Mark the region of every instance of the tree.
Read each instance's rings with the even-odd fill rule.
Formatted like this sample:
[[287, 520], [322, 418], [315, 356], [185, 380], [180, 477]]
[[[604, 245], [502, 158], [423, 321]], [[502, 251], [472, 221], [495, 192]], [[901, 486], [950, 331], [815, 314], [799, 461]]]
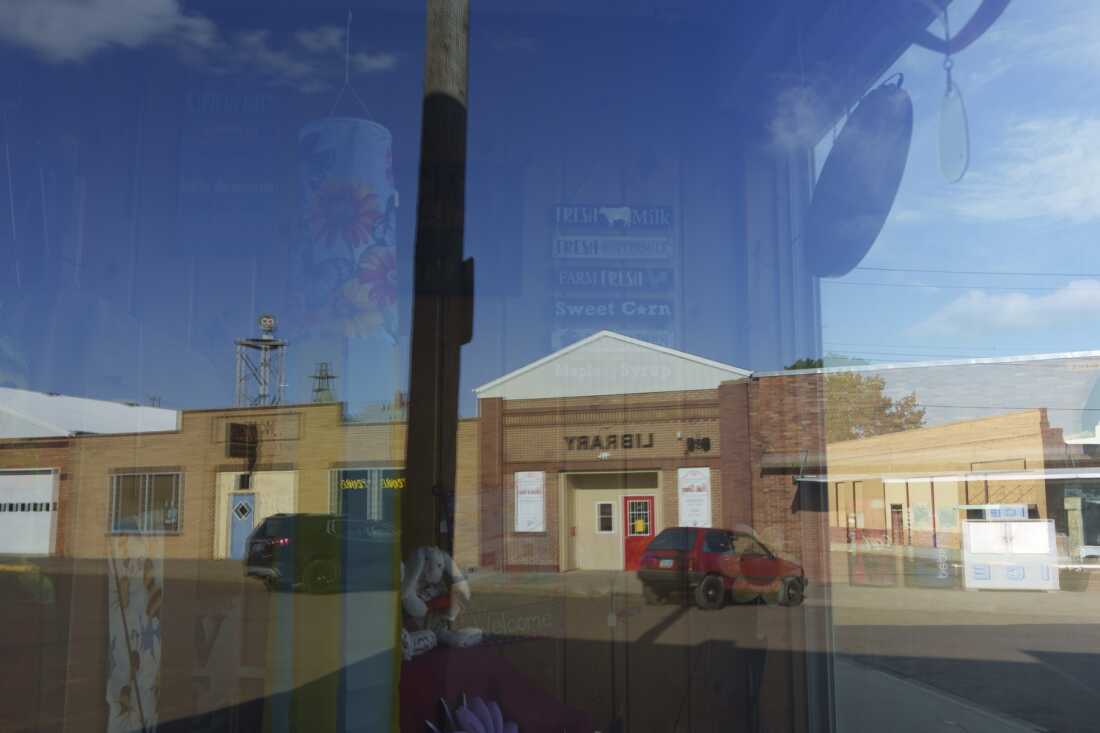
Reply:
[[[898, 399], [889, 398], [885, 393], [886, 384], [883, 377], [852, 371], [837, 371], [824, 374], [826, 443], [832, 443], [915, 429], [925, 425], [925, 409], [919, 405], [915, 391]], [[786, 369], [819, 368], [823, 360], [817, 359], [800, 359]]]
[[825, 376], [826, 430], [826, 442], [832, 443], [915, 429], [924, 426], [925, 409], [919, 406], [915, 392], [895, 400], [885, 395], [885, 380], [880, 376], [870, 376], [852, 371], [829, 373]]
[[822, 368], [824, 365], [824, 360], [820, 358], [801, 358], [790, 365], [783, 368], [786, 370], [792, 370], [813, 369]]

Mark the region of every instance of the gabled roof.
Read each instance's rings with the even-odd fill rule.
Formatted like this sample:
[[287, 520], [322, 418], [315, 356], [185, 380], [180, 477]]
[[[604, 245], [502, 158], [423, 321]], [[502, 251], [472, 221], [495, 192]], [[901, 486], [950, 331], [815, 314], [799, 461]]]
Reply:
[[716, 388], [721, 382], [745, 378], [751, 375], [750, 371], [605, 330], [598, 332], [475, 389], [478, 398], [501, 397], [507, 399], [527, 399], [674, 391]]
[[175, 430], [178, 426], [178, 413], [174, 410], [116, 402], [44, 393], [12, 388], [0, 388], [0, 438], [66, 436], [82, 433], [124, 433]]

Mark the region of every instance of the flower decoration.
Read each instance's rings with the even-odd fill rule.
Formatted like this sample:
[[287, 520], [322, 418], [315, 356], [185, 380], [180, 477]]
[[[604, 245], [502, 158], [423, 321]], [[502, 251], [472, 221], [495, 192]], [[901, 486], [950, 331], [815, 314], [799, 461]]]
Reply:
[[486, 701], [478, 697], [468, 698], [463, 694], [458, 705], [453, 710], [445, 700], [440, 699], [440, 716], [437, 724], [431, 721], [425, 721], [425, 726], [428, 733], [519, 733], [518, 725], [512, 721], [505, 720], [500, 705], [494, 701]]
[[351, 249], [365, 244], [369, 239], [375, 224], [383, 215], [378, 195], [368, 186], [346, 181], [331, 180], [324, 183], [315, 193], [308, 217], [311, 231], [315, 240], [331, 247], [341, 240]]
[[372, 247], [364, 252], [358, 263], [358, 281], [369, 288], [369, 303], [379, 307], [383, 307], [393, 304], [396, 300], [396, 259], [394, 247]]

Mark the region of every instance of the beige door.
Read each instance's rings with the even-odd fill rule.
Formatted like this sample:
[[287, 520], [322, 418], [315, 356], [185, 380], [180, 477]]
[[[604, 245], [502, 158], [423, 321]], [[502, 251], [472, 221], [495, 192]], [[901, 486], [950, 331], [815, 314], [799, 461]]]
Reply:
[[[571, 514], [569, 518], [567, 560], [569, 568], [585, 570], [622, 570], [624, 566], [624, 551], [623, 500], [625, 496], [637, 494], [655, 495], [659, 492], [657, 472], [610, 473], [573, 474], [566, 476], [566, 486]], [[654, 531], [660, 531], [655, 525]]]
[[617, 570], [623, 567], [622, 552], [623, 540], [621, 510], [623, 491], [618, 489], [606, 490], [574, 490], [574, 506], [575, 534], [574, 541], [576, 565], [577, 569], [608, 569]]

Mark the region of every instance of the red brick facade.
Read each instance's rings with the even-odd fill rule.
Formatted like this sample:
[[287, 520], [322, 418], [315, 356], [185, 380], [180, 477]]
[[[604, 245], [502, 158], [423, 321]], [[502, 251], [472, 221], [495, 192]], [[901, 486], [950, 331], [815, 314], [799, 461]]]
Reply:
[[[822, 384], [819, 374], [792, 374], [723, 382], [716, 390], [512, 401], [495, 398], [480, 400], [479, 503], [480, 564], [486, 568], [517, 570], [558, 570], [562, 567], [565, 507], [562, 473], [656, 471], [659, 476], [658, 526], [678, 525], [677, 468], [702, 467], [710, 468], [712, 525], [723, 527], [750, 525], [778, 551], [803, 563], [812, 577], [823, 578], [828, 544], [828, 512], [824, 493], [818, 497], [818, 484], [795, 482], [801, 473], [816, 473], [821, 467], [792, 461], [791, 457], [824, 455]], [[514, 473], [531, 470], [545, 472], [545, 532], [514, 533]], [[617, 441], [611, 449], [579, 450], [576, 436], [619, 436], [623, 434], [642, 435], [640, 444], [625, 450]], [[708, 439], [709, 451], [689, 450], [687, 439]], [[476, 530], [459, 526], [459, 533]]]

